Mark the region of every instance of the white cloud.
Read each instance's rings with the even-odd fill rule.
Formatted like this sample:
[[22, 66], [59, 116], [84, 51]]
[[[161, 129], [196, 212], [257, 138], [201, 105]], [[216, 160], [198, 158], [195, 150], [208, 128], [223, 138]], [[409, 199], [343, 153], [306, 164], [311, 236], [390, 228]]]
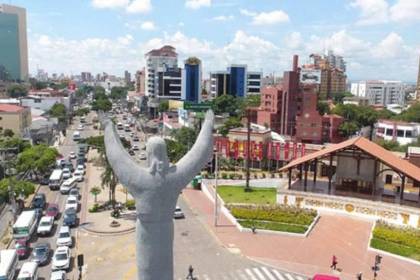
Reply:
[[354, 0], [350, 5], [355, 8], [359, 8], [361, 11], [360, 19], [357, 22], [357, 24], [362, 25], [368, 25], [382, 23], [386, 22], [388, 19], [388, 3], [384, 0]]
[[129, 4], [129, 0], [92, 0], [92, 5], [97, 8], [117, 8], [124, 7]]
[[155, 30], [156, 28], [155, 24], [153, 23], [155, 22], [150, 21], [146, 21], [141, 24], [141, 29], [146, 30]]
[[405, 45], [404, 47], [404, 42], [400, 35], [396, 34], [398, 33], [391, 32], [388, 36], [381, 41], [373, 50], [372, 55], [379, 58], [394, 58], [398, 56], [404, 51]]
[[385, 0], [352, 0], [349, 6], [360, 9], [360, 18], [356, 23], [359, 25], [370, 25], [377, 24], [386, 23], [391, 21], [399, 23], [404, 23], [416, 21], [420, 20], [420, 0], [396, 0], [392, 6]]
[[296, 49], [300, 48], [303, 44], [303, 39], [301, 33], [297, 32], [293, 32], [289, 34], [288, 34], [285, 39], [284, 41], [286, 45], [287, 46], [292, 49]]
[[211, 5], [211, 0], [186, 0], [185, 5], [187, 8], [194, 9], [198, 9], [202, 7], [210, 7]]
[[244, 9], [241, 9], [240, 12], [243, 15], [252, 17], [252, 24], [255, 25], [271, 25], [281, 23], [289, 22], [290, 20], [288, 14], [281, 10], [276, 10], [268, 12], [264, 12], [258, 13]]
[[398, 22], [402, 22], [419, 21], [420, 19], [420, 1], [418, 0], [398, 0], [398, 2], [393, 5], [390, 10], [390, 16], [392, 20]]
[[212, 20], [217, 21], [226, 21], [233, 20], [234, 18], [234, 16], [232, 15], [224, 16], [226, 15], [221, 15], [219, 16], [213, 17]]
[[151, 0], [132, 0], [128, 6], [126, 6], [126, 11], [129, 13], [146, 13], [150, 11], [151, 11], [152, 7]]

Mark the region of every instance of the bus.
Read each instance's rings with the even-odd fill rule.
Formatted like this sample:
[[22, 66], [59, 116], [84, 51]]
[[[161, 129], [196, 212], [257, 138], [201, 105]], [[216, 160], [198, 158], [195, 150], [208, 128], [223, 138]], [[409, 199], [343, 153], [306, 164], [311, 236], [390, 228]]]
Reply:
[[31, 262], [25, 262], [22, 266], [20, 270], [18, 275], [17, 280], [37, 280], [38, 278], [38, 263], [34, 261], [29, 261]]
[[63, 171], [60, 169], [55, 169], [50, 176], [49, 181], [49, 186], [50, 190], [58, 190], [60, 187], [62, 183], [63, 179]]
[[81, 135], [79, 131], [74, 131], [73, 136], [73, 141], [77, 141], [81, 140]]
[[18, 256], [16, 250], [12, 249], [7, 249], [9, 250], [1, 250], [0, 253], [0, 280], [10, 280], [14, 279], [15, 274], [18, 263]]
[[13, 238], [16, 239], [21, 239], [30, 240], [32, 235], [35, 230], [37, 226], [37, 217], [35, 211], [36, 210], [30, 210], [28, 211], [23, 211], [19, 216], [17, 220], [13, 226]]
[[118, 130], [122, 130], [123, 128], [123, 124], [120, 122], [117, 123], [117, 128]]

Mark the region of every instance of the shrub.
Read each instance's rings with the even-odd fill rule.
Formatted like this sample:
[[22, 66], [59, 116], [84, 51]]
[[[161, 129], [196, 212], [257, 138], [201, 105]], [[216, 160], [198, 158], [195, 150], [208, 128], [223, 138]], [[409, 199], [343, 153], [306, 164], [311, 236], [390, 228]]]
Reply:
[[311, 210], [303, 209], [295, 207], [277, 206], [228, 206], [232, 215], [237, 219], [252, 220], [260, 220], [278, 222], [291, 224], [304, 225], [309, 226], [317, 215], [317, 213], [315, 210]]
[[126, 208], [130, 210], [134, 210], [136, 208], [135, 203], [135, 201], [133, 200], [127, 200], [127, 202], [125, 204]]
[[262, 178], [266, 178], [266, 174], [264, 173], [262, 173]]
[[234, 178], [235, 180], [235, 174], [234, 173], [230, 173], [229, 176], [229, 178], [233, 180]]
[[237, 177], [239, 180], [242, 180], [243, 176], [243, 174], [238, 174]]
[[227, 173], [223, 173], [221, 174], [222, 178], [223, 179], [227, 179], [228, 176]]
[[253, 220], [238, 220], [239, 224], [244, 227], [249, 228], [255, 227], [257, 229], [261, 229], [279, 231], [297, 233], [305, 233], [308, 227], [307, 226], [299, 225], [289, 224], [274, 222], [257, 221]]
[[406, 227], [399, 227], [390, 225], [383, 222], [378, 222], [373, 232], [373, 237], [379, 239], [409, 247], [413, 247], [420, 251], [420, 230], [415, 229]]
[[95, 213], [99, 211], [99, 205], [100, 204], [96, 203], [88, 210], [90, 213]]

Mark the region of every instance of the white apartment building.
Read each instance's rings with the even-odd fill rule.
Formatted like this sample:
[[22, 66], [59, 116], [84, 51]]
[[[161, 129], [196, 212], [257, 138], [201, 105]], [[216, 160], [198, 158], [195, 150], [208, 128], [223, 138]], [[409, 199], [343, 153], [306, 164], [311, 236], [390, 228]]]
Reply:
[[375, 134], [377, 138], [382, 139], [389, 141], [397, 141], [400, 145], [404, 145], [409, 144], [415, 142], [420, 135], [420, 123], [410, 123], [397, 121], [385, 120], [379, 120], [376, 126], [376, 134]]
[[377, 80], [373, 81], [362, 81], [358, 83], [351, 83], [351, 93], [356, 96], [361, 97], [368, 98], [369, 102], [369, 105], [378, 105], [386, 107], [387, 105], [394, 104], [405, 105], [405, 94], [403, 84], [401, 81], [396, 81]]
[[159, 92], [159, 72], [164, 72], [170, 68], [178, 68], [177, 54], [172, 46], [164, 46], [159, 49], [155, 49], [149, 52], [145, 56], [146, 63], [145, 72], [145, 92], [146, 96], [158, 97]]

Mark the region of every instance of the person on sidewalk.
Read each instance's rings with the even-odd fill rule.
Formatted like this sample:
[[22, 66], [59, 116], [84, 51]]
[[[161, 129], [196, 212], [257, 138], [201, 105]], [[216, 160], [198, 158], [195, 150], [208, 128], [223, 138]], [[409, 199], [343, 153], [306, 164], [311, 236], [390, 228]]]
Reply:
[[331, 268], [334, 270], [336, 270], [337, 262], [338, 264], [337, 259], [337, 258], [334, 254], [332, 257], [332, 263], [330, 267]]

